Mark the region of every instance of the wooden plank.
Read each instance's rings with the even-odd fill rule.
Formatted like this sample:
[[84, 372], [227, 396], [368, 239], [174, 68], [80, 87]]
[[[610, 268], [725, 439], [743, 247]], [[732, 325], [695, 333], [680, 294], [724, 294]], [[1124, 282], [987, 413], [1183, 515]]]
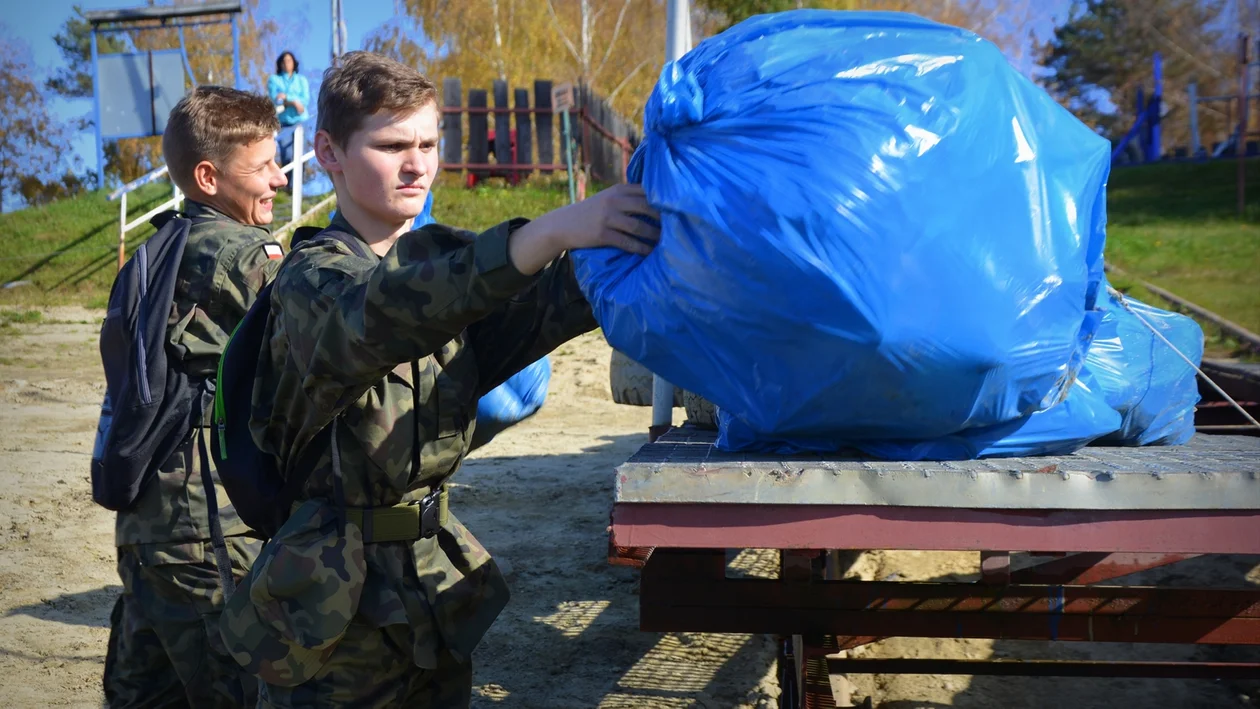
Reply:
[[493, 148], [496, 162], [500, 164], [511, 164], [517, 162], [511, 155], [511, 135], [509, 107], [507, 81], [495, 79], [493, 85], [494, 107], [499, 110], [494, 114], [495, 139]]
[[[533, 132], [529, 113], [517, 113], [515, 121], [517, 142], [516, 163], [521, 164], [531, 164], [533, 160], [533, 151], [532, 138]], [[527, 89], [514, 89], [515, 105], [518, 110], [529, 108], [529, 93]], [[526, 175], [532, 174], [532, 170], [521, 174]]]
[[[463, 113], [443, 114], [443, 145], [442, 162], [454, 164], [463, 162]], [[443, 80], [443, 105], [447, 108], [461, 108], [462, 94], [462, 81], [457, 78], [448, 78]]]
[[[553, 128], [555, 124], [553, 115], [542, 111], [552, 107], [552, 81], [536, 80], [534, 84], [535, 106], [540, 111], [534, 114], [538, 146], [538, 164], [549, 164], [563, 161], [563, 151], [558, 162], [556, 158]], [[541, 172], [548, 173], [552, 171], [545, 169]]]
[[[470, 113], [468, 118], [469, 126], [468, 149], [468, 163], [480, 165], [488, 163], [489, 155], [488, 132], [488, 113]], [[468, 93], [468, 107], [473, 108], [487, 108], [487, 91], [480, 89], [470, 89]], [[478, 174], [484, 174], [487, 170], [478, 170]]]

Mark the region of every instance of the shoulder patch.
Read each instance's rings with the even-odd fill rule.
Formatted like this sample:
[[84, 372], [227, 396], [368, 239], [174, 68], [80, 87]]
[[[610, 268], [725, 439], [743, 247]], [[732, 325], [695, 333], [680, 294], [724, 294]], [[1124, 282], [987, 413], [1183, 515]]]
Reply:
[[283, 258], [283, 249], [279, 244], [269, 243], [264, 245], [264, 250], [268, 258], [272, 260]]

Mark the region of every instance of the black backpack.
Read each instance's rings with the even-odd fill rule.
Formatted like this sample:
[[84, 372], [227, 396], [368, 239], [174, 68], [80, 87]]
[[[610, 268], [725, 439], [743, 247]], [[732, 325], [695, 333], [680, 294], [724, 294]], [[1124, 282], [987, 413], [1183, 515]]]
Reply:
[[158, 215], [150, 222], [159, 230], [138, 248], [116, 277], [109, 297], [107, 314], [101, 330], [100, 349], [107, 385], [91, 465], [92, 494], [94, 501], [110, 510], [124, 510], [132, 506], [149, 480], [192, 431], [195, 418], [201, 411], [200, 402], [203, 385], [192, 380], [182, 369], [169, 366], [166, 344], [168, 317], [172, 309], [178, 272], [192, 222], [171, 210]]
[[[287, 519], [305, 478], [299, 475], [287, 481], [280, 472], [276, 458], [258, 448], [249, 430], [254, 382], [260, 353], [269, 334], [267, 326], [271, 310], [272, 284], [267, 284], [233, 333], [220, 359], [214, 402], [212, 437], [212, 451], [220, 481], [240, 518], [253, 529], [269, 537], [274, 535]], [[363, 242], [349, 233], [312, 227], [296, 229], [292, 242], [292, 247], [321, 233], [346, 245], [360, 258], [374, 259]]]

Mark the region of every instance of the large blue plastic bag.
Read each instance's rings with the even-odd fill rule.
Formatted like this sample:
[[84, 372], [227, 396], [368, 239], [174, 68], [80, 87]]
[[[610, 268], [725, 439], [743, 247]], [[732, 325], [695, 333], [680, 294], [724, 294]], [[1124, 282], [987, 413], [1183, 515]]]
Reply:
[[877, 441], [858, 444], [858, 450], [877, 457], [902, 460], [949, 460], [977, 458], [1068, 454], [1116, 431], [1121, 425], [1121, 415], [1109, 405], [1102, 388], [1086, 363], [1078, 373], [1064, 400], [1046, 409], [1014, 421], [989, 427], [967, 429], [957, 434], [929, 441]]
[[[841, 448], [858, 442], [931, 440], [1017, 421], [1062, 399], [1076, 375], [1099, 314], [1091, 312], [1101, 277], [1109, 145], [1007, 64], [997, 47], [963, 30], [900, 13], [797, 11], [753, 18], [708, 41], [665, 69], [645, 109], [645, 136], [630, 169], [662, 216], [662, 241], [647, 258], [606, 249], [575, 252], [578, 277], [610, 344], [667, 379], [716, 403], [723, 414], [719, 446], [729, 449], [788, 446]], [[738, 421], [748, 435], [736, 441], [729, 434], [729, 421]], [[1080, 433], [1065, 429], [1059, 438], [1077, 440]]]
[[549, 358], [545, 357], [528, 366], [482, 397], [478, 403], [476, 424], [472, 448], [477, 448], [486, 443], [499, 433], [535, 414], [545, 404], [551, 373]]
[[[1178, 350], [1197, 365], [1201, 362], [1204, 345], [1202, 329], [1191, 318], [1156, 308], [1126, 296], [1125, 302], [1133, 312], [1128, 311], [1116, 296], [1108, 292], [1100, 296], [1099, 304], [1104, 316], [1086, 357], [1086, 367], [1092, 371], [1110, 405], [1124, 417], [1120, 429], [1100, 442], [1121, 445], [1174, 445], [1187, 442], [1194, 434], [1194, 409], [1200, 398], [1194, 368], [1178, 355]], [[1142, 320], [1158, 330], [1177, 350], [1156, 336]]]

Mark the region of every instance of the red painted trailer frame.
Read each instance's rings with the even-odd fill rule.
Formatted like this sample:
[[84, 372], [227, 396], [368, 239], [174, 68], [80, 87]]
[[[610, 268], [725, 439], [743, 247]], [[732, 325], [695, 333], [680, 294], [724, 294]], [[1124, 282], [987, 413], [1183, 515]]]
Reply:
[[[847, 706], [847, 696], [833, 697], [830, 676], [848, 673], [902, 673], [1213, 678], [1260, 678], [1260, 663], [1164, 662], [963, 661], [940, 659], [854, 659], [827, 656], [890, 636], [1114, 642], [1260, 645], [1260, 589], [1140, 587], [1098, 584], [1204, 554], [1260, 554], [1260, 439], [1238, 436], [1200, 436], [1183, 448], [1087, 449], [1075, 456], [943, 463], [889, 463], [815, 456], [784, 458], [734, 456], [715, 451], [712, 434], [688, 427], [672, 430], [619, 467], [610, 534], [610, 562], [642, 566], [640, 609], [642, 630], [776, 634], [782, 638], [781, 675], [785, 708]], [[970, 550], [981, 555], [981, 578], [975, 584], [840, 580], [837, 549]], [[782, 549], [780, 579], [727, 578], [726, 549]], [[1053, 555], [1048, 561], [1012, 572], [1009, 555], [1014, 551]]]

